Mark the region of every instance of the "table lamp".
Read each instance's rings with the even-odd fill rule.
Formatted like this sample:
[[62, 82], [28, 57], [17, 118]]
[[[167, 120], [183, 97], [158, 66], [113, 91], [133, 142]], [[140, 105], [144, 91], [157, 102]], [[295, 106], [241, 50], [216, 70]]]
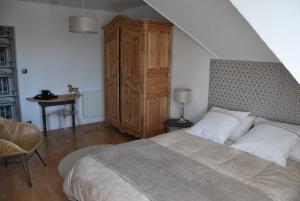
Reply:
[[175, 89], [174, 96], [174, 98], [175, 102], [179, 103], [181, 106], [181, 113], [180, 117], [178, 121], [180, 123], [184, 123], [188, 121], [184, 118], [184, 108], [186, 103], [190, 102], [191, 98], [191, 91], [190, 89], [182, 88], [177, 88], [179, 89]]

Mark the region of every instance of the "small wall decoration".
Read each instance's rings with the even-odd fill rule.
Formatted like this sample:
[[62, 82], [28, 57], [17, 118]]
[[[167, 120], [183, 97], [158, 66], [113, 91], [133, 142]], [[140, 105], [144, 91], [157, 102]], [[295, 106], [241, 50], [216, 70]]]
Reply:
[[72, 85], [73, 84], [69, 84], [66, 86], [70, 89], [68, 89], [68, 93], [73, 94], [80, 95], [79, 88]]

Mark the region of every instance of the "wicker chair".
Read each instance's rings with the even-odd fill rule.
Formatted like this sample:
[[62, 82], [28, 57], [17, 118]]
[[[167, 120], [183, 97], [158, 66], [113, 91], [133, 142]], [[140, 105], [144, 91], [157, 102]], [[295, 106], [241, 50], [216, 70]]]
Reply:
[[[35, 152], [45, 167], [47, 165], [36, 149], [42, 141], [42, 135], [39, 129], [33, 125], [28, 123], [14, 122], [0, 117], [0, 157], [4, 157], [4, 164], [6, 168], [9, 161], [10, 156], [18, 156], [21, 160], [27, 181], [29, 186], [32, 186], [28, 165], [28, 161]], [[26, 156], [32, 154], [28, 157]]]

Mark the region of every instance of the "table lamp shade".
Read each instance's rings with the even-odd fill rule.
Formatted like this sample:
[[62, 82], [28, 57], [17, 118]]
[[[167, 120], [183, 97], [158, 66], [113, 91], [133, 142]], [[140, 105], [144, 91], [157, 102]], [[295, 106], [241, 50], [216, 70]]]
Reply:
[[175, 102], [180, 103], [187, 103], [191, 101], [191, 91], [190, 89], [182, 88], [177, 88], [179, 89], [175, 89], [174, 96], [174, 98]]

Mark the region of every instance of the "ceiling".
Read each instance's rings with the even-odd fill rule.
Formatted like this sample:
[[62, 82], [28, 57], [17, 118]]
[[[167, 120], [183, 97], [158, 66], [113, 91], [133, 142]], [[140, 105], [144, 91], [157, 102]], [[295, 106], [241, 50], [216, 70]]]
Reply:
[[[141, 6], [145, 5], [145, 3], [141, 0], [85, 0], [85, 7], [89, 9], [103, 10], [110, 11], [119, 12], [124, 10]], [[59, 5], [63, 6], [78, 7], [82, 7], [82, 0], [18, 0], [21, 1], [27, 1], [41, 3]]]

